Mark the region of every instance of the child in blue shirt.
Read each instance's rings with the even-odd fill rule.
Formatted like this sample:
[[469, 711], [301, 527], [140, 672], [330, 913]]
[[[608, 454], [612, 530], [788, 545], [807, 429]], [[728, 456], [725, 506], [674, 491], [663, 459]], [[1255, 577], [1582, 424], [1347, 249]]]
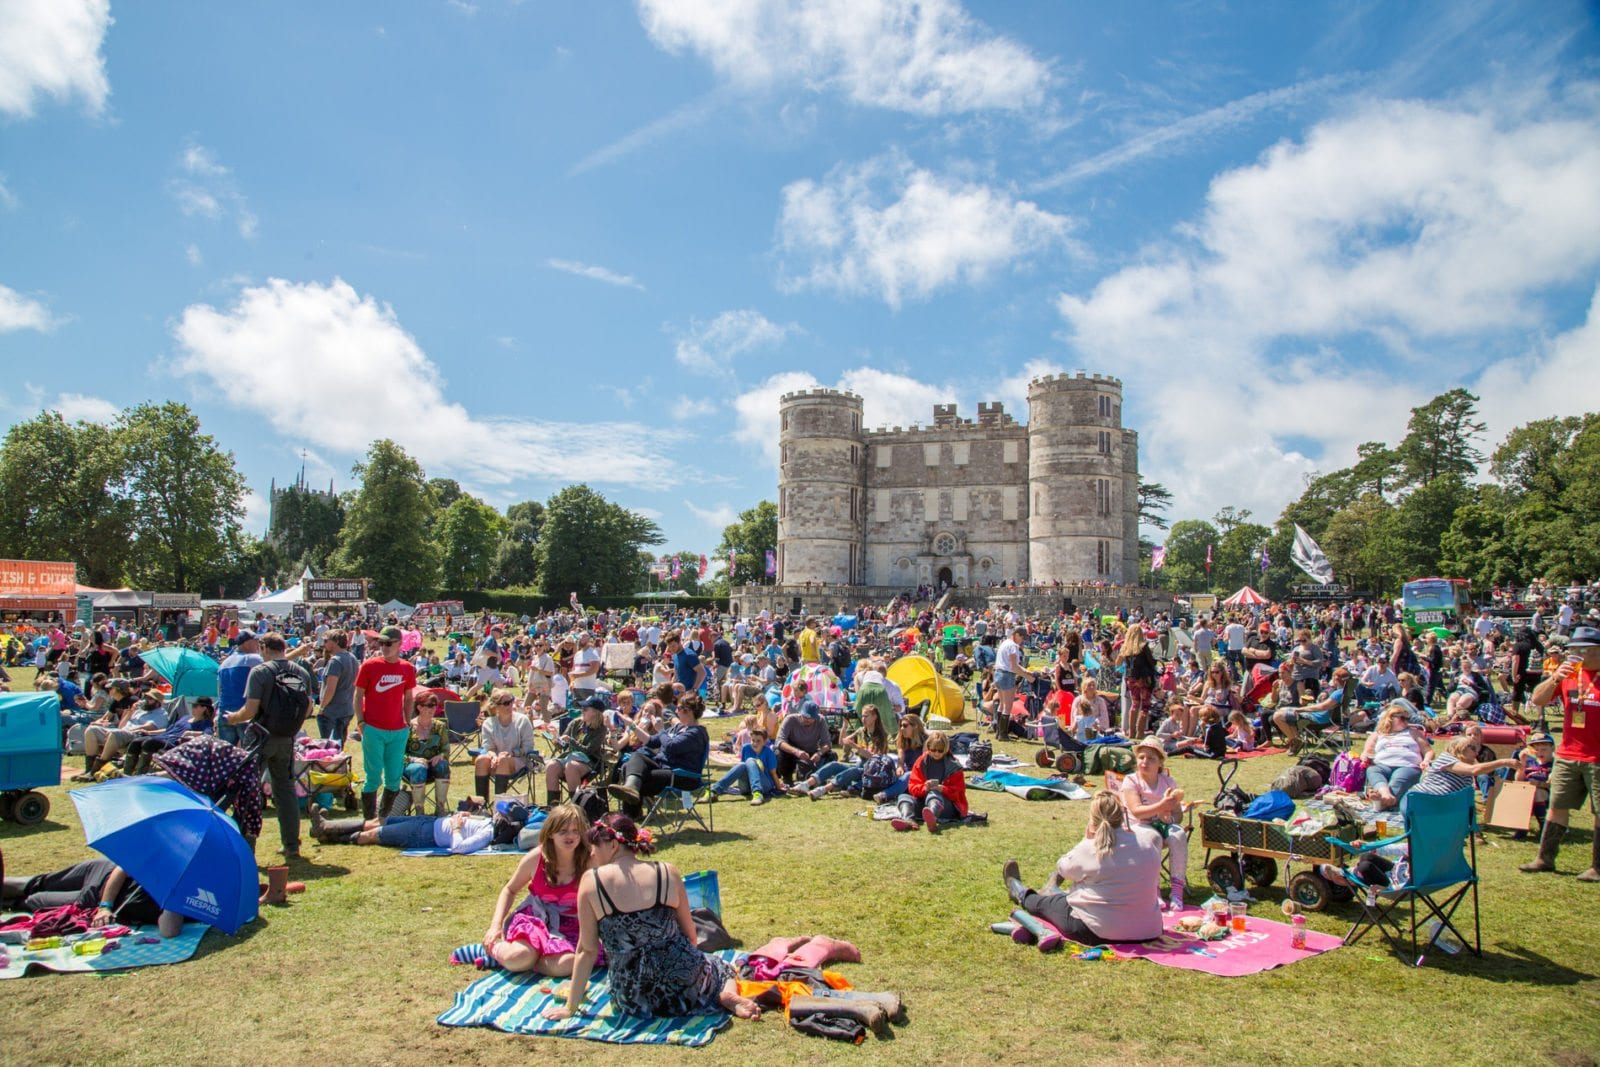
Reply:
[[776, 792], [776, 758], [774, 752], [768, 745], [768, 736], [764, 728], [755, 725], [750, 731], [750, 741], [742, 746], [739, 763], [731, 769], [711, 788], [712, 797], [720, 797], [737, 791], [749, 793], [752, 806], [764, 804], [768, 794]]

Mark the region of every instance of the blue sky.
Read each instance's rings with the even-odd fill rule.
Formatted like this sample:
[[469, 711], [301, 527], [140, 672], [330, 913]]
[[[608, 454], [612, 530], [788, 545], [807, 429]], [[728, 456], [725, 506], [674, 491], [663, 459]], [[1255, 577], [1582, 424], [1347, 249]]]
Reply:
[[305, 449], [310, 477], [343, 486], [369, 440], [386, 435], [501, 508], [581, 479], [659, 520], [673, 549], [709, 550], [733, 514], [774, 493], [777, 394], [814, 382], [862, 391], [870, 425], [928, 422], [933, 402], [1001, 399], [1021, 417], [1031, 375], [1080, 367], [1125, 379], [1125, 423], [1141, 431], [1144, 474], [1173, 488], [1181, 516], [1240, 504], [1271, 520], [1312, 472], [1346, 465], [1362, 440], [1400, 438], [1409, 407], [1459, 383], [1477, 390], [1494, 438], [1527, 419], [1594, 409], [1600, 393], [1600, 39], [1592, 3], [1081, 4], [879, 0], [668, 0], [583, 4], [523, 0], [236, 4], [12, 0], [0, 9], [0, 420], [9, 425], [47, 407], [92, 420], [138, 400], [183, 399], [235, 456], [252, 486], [250, 527], [261, 529], [268, 479], [293, 477]]

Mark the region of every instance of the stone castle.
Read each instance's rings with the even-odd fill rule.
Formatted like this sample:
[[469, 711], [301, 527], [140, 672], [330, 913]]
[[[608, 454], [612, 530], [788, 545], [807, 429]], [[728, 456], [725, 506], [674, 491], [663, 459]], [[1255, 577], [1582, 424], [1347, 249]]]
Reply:
[[778, 586], [907, 589], [923, 586], [968, 589], [1014, 583], [1033, 586], [1138, 583], [1138, 437], [1121, 425], [1122, 384], [1117, 378], [1079, 372], [1035, 378], [1028, 387], [1028, 424], [1020, 424], [997, 403], [979, 403], [976, 421], [959, 417], [955, 405], [934, 405], [932, 426], [863, 429], [863, 399], [847, 392], [818, 388], [786, 394], [780, 399], [780, 472], [778, 494]]

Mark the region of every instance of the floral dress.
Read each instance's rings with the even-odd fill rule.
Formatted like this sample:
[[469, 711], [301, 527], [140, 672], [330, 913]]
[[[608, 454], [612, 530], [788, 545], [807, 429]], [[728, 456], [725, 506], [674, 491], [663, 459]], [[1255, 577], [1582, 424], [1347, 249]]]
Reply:
[[717, 1009], [721, 989], [734, 974], [729, 963], [701, 952], [681, 930], [675, 909], [667, 904], [668, 885], [660, 864], [654, 864], [656, 876], [655, 903], [641, 910], [626, 912], [618, 910], [598, 877], [596, 881], [602, 908], [598, 934], [607, 956], [612, 998], [619, 1011], [648, 1019], [660, 1016], [684, 1016]]

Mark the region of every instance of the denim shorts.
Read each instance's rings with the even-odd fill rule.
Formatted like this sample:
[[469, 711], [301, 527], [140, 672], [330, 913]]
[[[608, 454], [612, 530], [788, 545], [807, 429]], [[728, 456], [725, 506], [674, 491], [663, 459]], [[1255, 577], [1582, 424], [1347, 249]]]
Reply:
[[1017, 687], [1017, 676], [1014, 672], [1002, 670], [996, 670], [994, 677], [994, 683], [997, 689], [1005, 691], [1014, 691]]

